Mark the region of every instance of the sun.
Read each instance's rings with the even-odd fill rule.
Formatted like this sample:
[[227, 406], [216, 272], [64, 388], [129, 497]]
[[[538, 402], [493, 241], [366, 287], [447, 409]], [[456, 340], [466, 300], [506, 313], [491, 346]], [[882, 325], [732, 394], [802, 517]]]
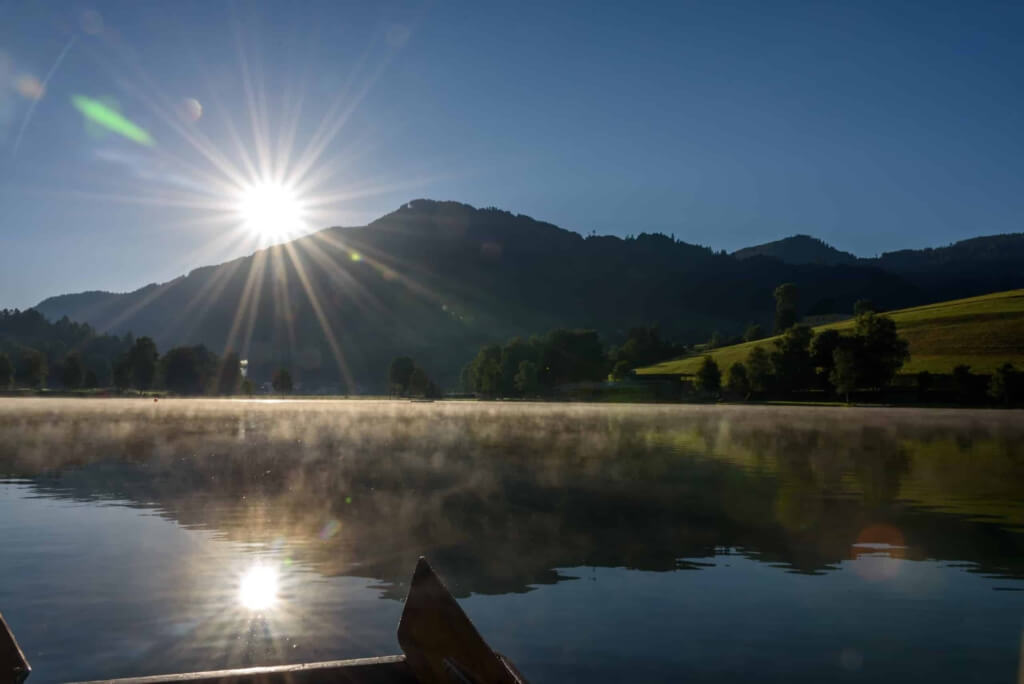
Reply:
[[278, 587], [278, 573], [274, 568], [263, 565], [254, 565], [242, 576], [239, 588], [239, 600], [244, 607], [250, 610], [257, 611], [269, 608], [276, 603]]
[[237, 208], [244, 229], [265, 244], [272, 244], [283, 241], [302, 232], [305, 227], [305, 208], [300, 198], [288, 187], [282, 184], [269, 182], [259, 182], [244, 187], [239, 193]]

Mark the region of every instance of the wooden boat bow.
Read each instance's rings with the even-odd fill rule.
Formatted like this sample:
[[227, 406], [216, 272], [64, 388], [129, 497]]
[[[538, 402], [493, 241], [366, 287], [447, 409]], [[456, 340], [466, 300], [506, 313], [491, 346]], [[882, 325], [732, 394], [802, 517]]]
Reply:
[[0, 616], [0, 684], [21, 684], [31, 672], [31, 668], [29, 664], [1, 613]]
[[[289, 665], [212, 671], [105, 680], [86, 684], [279, 684], [308, 684], [329, 682], [343, 684], [526, 684], [526, 680], [506, 658], [494, 652], [484, 640], [425, 558], [420, 557], [416, 567], [399, 624], [397, 636], [404, 655]], [[8, 626], [0, 615], [0, 684], [21, 684], [32, 670]]]

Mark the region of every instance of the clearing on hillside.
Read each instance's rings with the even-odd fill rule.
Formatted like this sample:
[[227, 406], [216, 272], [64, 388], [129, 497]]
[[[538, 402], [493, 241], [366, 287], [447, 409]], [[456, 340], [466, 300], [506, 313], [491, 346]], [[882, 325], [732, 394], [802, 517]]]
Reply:
[[[910, 374], [925, 370], [935, 373], [949, 373], [957, 364], [968, 364], [975, 373], [988, 373], [1009, 360], [1019, 369], [1024, 368], [1024, 289], [1020, 289], [908, 308], [884, 313], [895, 321], [900, 335], [908, 340], [911, 356], [900, 372]], [[769, 352], [774, 348], [774, 336], [760, 340], [716, 349], [708, 352], [723, 370], [738, 361], [745, 361], [751, 349], [764, 345]], [[687, 375], [695, 373], [703, 360], [703, 353], [637, 369], [637, 375]], [[852, 319], [815, 327], [815, 332], [830, 329], [845, 331], [854, 328]]]

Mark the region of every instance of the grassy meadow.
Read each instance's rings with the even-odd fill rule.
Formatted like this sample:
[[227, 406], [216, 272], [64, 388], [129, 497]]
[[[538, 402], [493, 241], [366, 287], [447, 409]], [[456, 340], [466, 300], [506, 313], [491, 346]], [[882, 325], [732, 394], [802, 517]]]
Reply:
[[[884, 313], [895, 321], [900, 335], [908, 340], [911, 357], [900, 373], [911, 374], [926, 370], [933, 373], [949, 373], [957, 364], [968, 364], [975, 373], [988, 373], [1008, 360], [1019, 368], [1024, 367], [1024, 290], [1013, 290], [938, 303]], [[723, 370], [738, 361], [745, 361], [752, 348], [763, 345], [771, 351], [775, 337], [720, 348], [708, 352]], [[699, 367], [704, 353], [661, 363], [637, 370], [637, 374], [694, 374]], [[842, 331], [852, 330], [855, 322], [851, 319], [815, 327], [815, 331], [834, 329]]]

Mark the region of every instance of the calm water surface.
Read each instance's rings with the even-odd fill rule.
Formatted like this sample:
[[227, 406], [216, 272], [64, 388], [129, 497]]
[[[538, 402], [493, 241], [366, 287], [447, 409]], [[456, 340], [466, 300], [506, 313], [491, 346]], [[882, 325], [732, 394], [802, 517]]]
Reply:
[[0, 607], [34, 666], [33, 683], [398, 653], [395, 631], [408, 579], [419, 555], [427, 555], [493, 646], [511, 657], [531, 681], [846, 682], [1024, 682], [1024, 415], [1018, 412], [740, 407], [551, 405], [470, 403], [0, 400]]

